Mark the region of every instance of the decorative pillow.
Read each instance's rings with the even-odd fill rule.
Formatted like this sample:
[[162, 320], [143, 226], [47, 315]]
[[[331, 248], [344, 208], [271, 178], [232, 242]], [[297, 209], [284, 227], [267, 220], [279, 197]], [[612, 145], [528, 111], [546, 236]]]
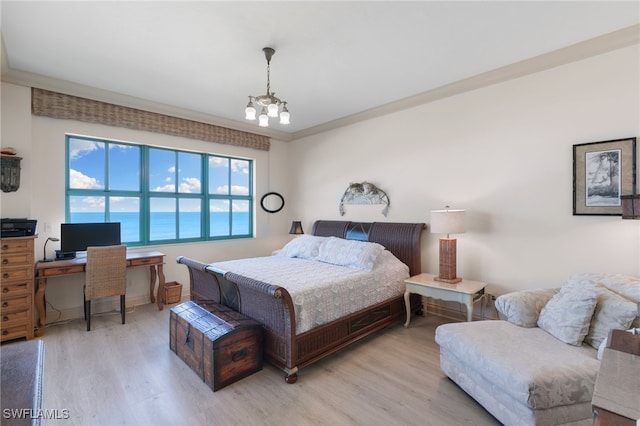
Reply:
[[315, 259], [318, 255], [320, 246], [329, 238], [307, 235], [301, 236], [293, 239], [282, 248], [276, 255], [294, 258]]
[[552, 288], [550, 289], [538, 289], [518, 291], [502, 295], [497, 298], [495, 302], [495, 306], [499, 313], [509, 322], [521, 327], [530, 328], [536, 327], [538, 318], [541, 310], [552, 297], [558, 292], [559, 288]]
[[[581, 273], [571, 276], [567, 282], [570, 283], [579, 281], [590, 280], [633, 302], [640, 303], [640, 278], [622, 274], [600, 273]], [[633, 321], [633, 327], [640, 328], [640, 316], [637, 316]]]
[[563, 342], [576, 346], [580, 346], [588, 332], [590, 323], [597, 301], [597, 292], [592, 282], [577, 283], [567, 284], [560, 288], [559, 292], [551, 298], [541, 311], [537, 323], [540, 328]]
[[637, 307], [635, 303], [615, 293], [600, 285], [596, 284], [595, 288], [598, 294], [597, 303], [590, 325], [588, 333], [584, 340], [585, 342], [598, 349], [601, 343], [608, 335], [611, 330], [616, 329], [628, 329], [632, 323], [637, 314]]
[[335, 237], [329, 237], [320, 247], [318, 256], [316, 260], [337, 265], [371, 271], [378, 256], [385, 249], [382, 245], [375, 243], [351, 240], [347, 240]]

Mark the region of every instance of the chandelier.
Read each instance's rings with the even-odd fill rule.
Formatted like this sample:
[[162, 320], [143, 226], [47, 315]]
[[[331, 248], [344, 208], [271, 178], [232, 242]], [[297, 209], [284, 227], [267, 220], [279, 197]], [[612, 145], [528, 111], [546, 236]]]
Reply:
[[282, 100], [275, 96], [275, 93], [270, 91], [270, 62], [272, 57], [275, 53], [274, 49], [266, 46], [263, 50], [267, 63], [267, 90], [266, 95], [256, 96], [249, 96], [249, 101], [245, 110], [245, 119], [250, 120], [255, 120], [257, 111], [260, 108], [260, 114], [258, 117], [258, 123], [260, 127], [269, 127], [269, 118], [275, 118], [279, 116], [280, 120], [280, 124], [289, 124], [290, 115], [287, 106], [287, 102]]

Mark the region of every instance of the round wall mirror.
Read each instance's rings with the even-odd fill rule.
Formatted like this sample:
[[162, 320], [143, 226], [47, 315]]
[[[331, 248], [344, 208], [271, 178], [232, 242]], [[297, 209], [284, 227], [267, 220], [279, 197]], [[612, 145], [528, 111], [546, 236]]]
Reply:
[[263, 210], [269, 213], [275, 213], [280, 211], [284, 206], [285, 202], [283, 196], [276, 192], [267, 192], [261, 199], [260, 203]]

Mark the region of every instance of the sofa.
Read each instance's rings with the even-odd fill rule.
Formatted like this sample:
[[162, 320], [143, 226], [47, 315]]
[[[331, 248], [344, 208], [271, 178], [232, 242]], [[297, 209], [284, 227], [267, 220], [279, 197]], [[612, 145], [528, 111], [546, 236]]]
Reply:
[[436, 330], [435, 339], [440, 346], [440, 365], [443, 372], [498, 420], [505, 425], [530, 425], [593, 424], [591, 401], [599, 367], [598, 350], [606, 347], [606, 338], [611, 329], [626, 329], [639, 326], [640, 296], [640, 279], [624, 275], [586, 273], [572, 276], [562, 287], [520, 291], [506, 294], [497, 298], [495, 303], [500, 319], [440, 325]]

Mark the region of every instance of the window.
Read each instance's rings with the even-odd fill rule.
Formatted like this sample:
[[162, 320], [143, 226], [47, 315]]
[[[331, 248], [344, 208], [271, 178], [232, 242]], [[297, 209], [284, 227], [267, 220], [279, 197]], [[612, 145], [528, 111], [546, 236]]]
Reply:
[[99, 222], [121, 222], [122, 243], [137, 245], [252, 237], [253, 232], [253, 160], [228, 157], [74, 136], [66, 136], [66, 223]]

